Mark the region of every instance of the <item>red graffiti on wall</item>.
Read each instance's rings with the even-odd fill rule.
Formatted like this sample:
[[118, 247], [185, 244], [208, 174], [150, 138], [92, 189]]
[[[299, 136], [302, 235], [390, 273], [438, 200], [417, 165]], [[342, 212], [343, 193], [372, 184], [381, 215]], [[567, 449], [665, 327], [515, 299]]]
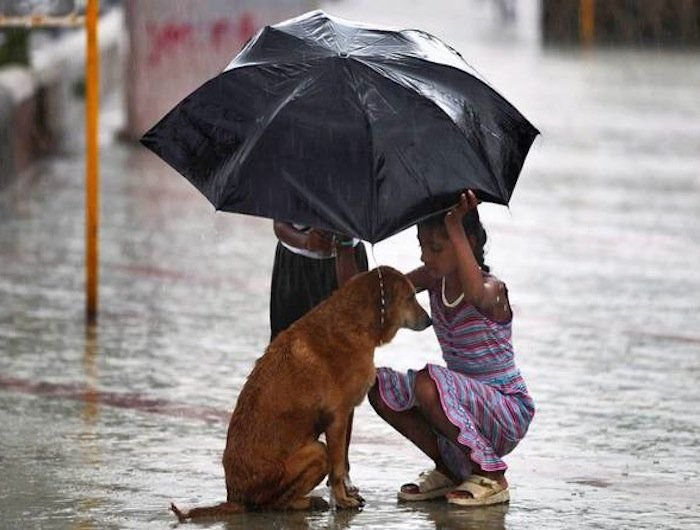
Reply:
[[239, 18], [238, 23], [239, 23], [238, 28], [239, 32], [238, 35], [241, 42], [245, 42], [253, 36], [258, 26], [256, 25], [252, 15], [248, 12], [244, 12]]
[[245, 42], [254, 34], [256, 27], [253, 17], [250, 13], [244, 12], [235, 20], [224, 18], [219, 18], [211, 25], [210, 34], [210, 40], [213, 47], [219, 48], [224, 44], [233, 42], [241, 43]]
[[179, 22], [147, 23], [146, 28], [148, 35], [148, 43], [147, 61], [150, 66], [158, 66], [166, 56], [175, 54], [188, 47], [204, 51], [208, 46], [216, 51], [229, 50], [233, 54], [240, 45], [248, 40], [255, 32], [257, 28], [253, 15], [249, 12], [244, 12], [234, 19], [222, 17], [202, 24], [195, 24]]
[[231, 37], [232, 29], [231, 22], [227, 19], [217, 19], [212, 25], [210, 32], [210, 40], [213, 47], [219, 49], [223, 43], [229, 41]]
[[146, 27], [149, 38], [149, 46], [148, 61], [149, 65], [155, 66], [162, 60], [163, 56], [174, 52], [181, 46], [191, 43], [194, 31], [194, 27], [190, 24], [169, 22], [160, 25], [155, 23], [147, 23]]

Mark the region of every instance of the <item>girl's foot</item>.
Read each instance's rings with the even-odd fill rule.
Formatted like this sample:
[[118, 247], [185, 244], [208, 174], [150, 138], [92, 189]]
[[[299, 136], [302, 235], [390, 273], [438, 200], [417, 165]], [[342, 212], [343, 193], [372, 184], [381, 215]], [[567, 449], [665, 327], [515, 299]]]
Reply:
[[[491, 472], [479, 471], [473, 474], [473, 476], [484, 477], [491, 480], [497, 482], [502, 489], [508, 489], [508, 483], [505, 477], [505, 472]], [[467, 492], [458, 492], [461, 493], [466, 493], [467, 498], [472, 496]]]
[[398, 499], [406, 501], [417, 501], [428, 500], [442, 497], [454, 488], [457, 483], [445, 473], [437, 469], [430, 471], [421, 473], [417, 481], [413, 483], [403, 484], [398, 494]]
[[453, 490], [446, 495], [448, 502], [466, 506], [480, 506], [503, 503], [509, 501], [509, 494], [508, 483], [503, 472], [487, 473], [483, 471], [478, 474], [473, 474]]

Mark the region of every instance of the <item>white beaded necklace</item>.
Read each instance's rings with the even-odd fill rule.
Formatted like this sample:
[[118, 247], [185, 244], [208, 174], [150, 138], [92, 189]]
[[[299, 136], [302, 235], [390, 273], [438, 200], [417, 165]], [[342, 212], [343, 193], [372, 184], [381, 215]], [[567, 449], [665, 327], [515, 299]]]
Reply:
[[442, 302], [446, 307], [453, 308], [460, 304], [464, 298], [464, 293], [461, 293], [453, 302], [449, 302], [446, 297], [445, 290], [445, 276], [442, 279], [442, 288], [441, 292], [442, 296]]

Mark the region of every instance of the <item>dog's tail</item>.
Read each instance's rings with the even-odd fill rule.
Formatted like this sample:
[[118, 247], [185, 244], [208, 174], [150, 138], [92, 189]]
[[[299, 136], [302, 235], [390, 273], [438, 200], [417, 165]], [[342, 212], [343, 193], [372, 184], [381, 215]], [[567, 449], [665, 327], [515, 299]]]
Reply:
[[206, 507], [197, 507], [183, 513], [174, 503], [171, 503], [170, 509], [177, 517], [180, 522], [184, 522], [189, 519], [204, 517], [220, 517], [245, 512], [246, 510], [244, 506], [240, 504], [232, 502], [224, 502], [217, 505]]

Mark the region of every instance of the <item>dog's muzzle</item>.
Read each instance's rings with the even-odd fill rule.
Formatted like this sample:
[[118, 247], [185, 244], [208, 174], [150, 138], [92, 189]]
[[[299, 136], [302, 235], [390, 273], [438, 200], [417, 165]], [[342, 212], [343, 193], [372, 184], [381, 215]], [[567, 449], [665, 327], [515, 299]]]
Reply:
[[432, 325], [432, 320], [428, 314], [424, 312], [419, 318], [414, 321], [412, 326], [409, 328], [416, 331], [420, 331], [425, 329]]

